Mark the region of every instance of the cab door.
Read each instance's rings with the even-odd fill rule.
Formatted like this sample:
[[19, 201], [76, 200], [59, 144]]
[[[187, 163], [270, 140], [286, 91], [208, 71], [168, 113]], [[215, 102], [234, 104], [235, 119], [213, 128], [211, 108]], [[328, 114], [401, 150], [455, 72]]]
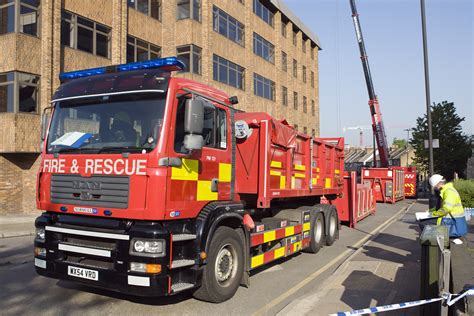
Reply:
[[186, 98], [181, 98], [177, 103], [176, 109], [174, 139], [170, 144], [171, 148], [170, 152], [174, 152], [181, 160], [182, 165], [178, 167], [170, 167], [168, 174], [168, 201], [167, 214], [174, 218], [178, 212], [179, 217], [193, 217], [207, 204], [212, 201], [225, 200], [230, 200], [231, 172], [231, 157], [229, 119], [229, 109], [205, 100], [203, 136], [204, 144], [203, 149], [189, 153], [184, 147], [184, 117]]

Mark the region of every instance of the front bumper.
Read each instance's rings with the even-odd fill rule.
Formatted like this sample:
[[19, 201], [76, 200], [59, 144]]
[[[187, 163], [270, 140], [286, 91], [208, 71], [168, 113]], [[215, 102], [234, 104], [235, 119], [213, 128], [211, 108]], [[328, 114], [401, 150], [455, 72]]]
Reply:
[[[178, 260], [180, 254], [187, 253], [191, 257], [197, 254], [194, 241], [187, 243], [175, 243], [174, 250], [171, 240], [173, 228], [167, 223], [138, 221], [134, 222], [122, 220], [52, 213], [46, 212], [36, 220], [35, 226], [45, 228], [45, 240], [34, 239], [35, 247], [47, 249], [45, 255], [35, 255], [35, 267], [38, 274], [53, 278], [72, 281], [86, 285], [138, 296], [163, 296], [175, 294], [179, 284], [186, 283], [189, 289], [199, 284], [202, 272], [199, 260], [192, 265], [182, 268], [173, 268], [172, 260]], [[130, 243], [135, 238], [164, 240], [166, 250], [163, 256], [157, 257], [146, 257], [130, 254]], [[131, 262], [161, 265], [161, 273], [142, 273], [129, 270]], [[97, 276], [96, 280], [83, 278], [68, 274], [68, 267], [74, 267], [94, 271]], [[176, 222], [172, 225], [180, 225]]]
[[[150, 275], [123, 273], [111, 270], [100, 269], [87, 266], [74, 265], [68, 263], [51, 260], [46, 260], [35, 256], [35, 264], [36, 272], [40, 275], [57, 279], [73, 281], [85, 285], [137, 296], [164, 296], [170, 294], [169, 288], [170, 278], [165, 275]], [[98, 273], [98, 281], [84, 279], [68, 275], [68, 266], [79, 267], [97, 271]]]

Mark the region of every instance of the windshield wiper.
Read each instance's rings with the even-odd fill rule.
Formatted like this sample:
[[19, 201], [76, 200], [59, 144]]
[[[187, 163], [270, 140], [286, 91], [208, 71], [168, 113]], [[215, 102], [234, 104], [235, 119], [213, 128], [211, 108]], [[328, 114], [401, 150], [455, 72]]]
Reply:
[[125, 153], [126, 152], [140, 152], [142, 149], [142, 147], [132, 146], [108, 146], [100, 148], [97, 152], [97, 154], [110, 151], [111, 152], [121, 151]]

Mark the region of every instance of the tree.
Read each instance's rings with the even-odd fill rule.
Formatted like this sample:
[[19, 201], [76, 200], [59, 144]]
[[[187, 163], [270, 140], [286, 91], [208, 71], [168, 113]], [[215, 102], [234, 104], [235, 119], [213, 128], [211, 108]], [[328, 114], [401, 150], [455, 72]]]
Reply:
[[[456, 109], [453, 102], [442, 101], [442, 103], [434, 104], [431, 108], [432, 127], [433, 139], [439, 139], [439, 148], [433, 149], [434, 163], [434, 172], [441, 174], [450, 181], [453, 177], [455, 171], [460, 177], [464, 177], [464, 171], [466, 167], [467, 160], [471, 155], [471, 150], [468, 136], [462, 132], [461, 122], [466, 119], [456, 114]], [[412, 128], [412, 137], [409, 142], [415, 150], [415, 162], [423, 172], [429, 170], [429, 150], [424, 148], [424, 140], [428, 140], [428, 133], [427, 114], [422, 117], [418, 117], [416, 127]]]
[[392, 145], [397, 147], [398, 148], [405, 148], [407, 145], [407, 141], [404, 139], [399, 139], [395, 137], [393, 140]]

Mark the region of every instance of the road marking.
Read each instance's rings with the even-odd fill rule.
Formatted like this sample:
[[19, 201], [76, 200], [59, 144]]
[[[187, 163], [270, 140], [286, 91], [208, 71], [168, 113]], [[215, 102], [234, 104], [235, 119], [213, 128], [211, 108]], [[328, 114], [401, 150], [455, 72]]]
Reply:
[[[272, 308], [279, 304], [287, 298], [292, 295], [312, 281], [331, 267], [346, 256], [352, 252], [352, 253], [345, 261], [353, 257], [352, 255], [359, 251], [368, 241], [373, 240], [377, 236], [379, 232], [392, 224], [403, 212], [407, 212], [415, 202], [410, 205], [404, 207], [394, 215], [387, 221], [374, 229], [369, 234], [347, 249], [338, 256], [329, 262], [324, 266], [307, 277], [284, 293], [274, 299], [269, 303], [258, 310], [253, 314], [255, 316], [264, 315]], [[351, 249], [349, 248], [357, 248], [357, 250]]]

